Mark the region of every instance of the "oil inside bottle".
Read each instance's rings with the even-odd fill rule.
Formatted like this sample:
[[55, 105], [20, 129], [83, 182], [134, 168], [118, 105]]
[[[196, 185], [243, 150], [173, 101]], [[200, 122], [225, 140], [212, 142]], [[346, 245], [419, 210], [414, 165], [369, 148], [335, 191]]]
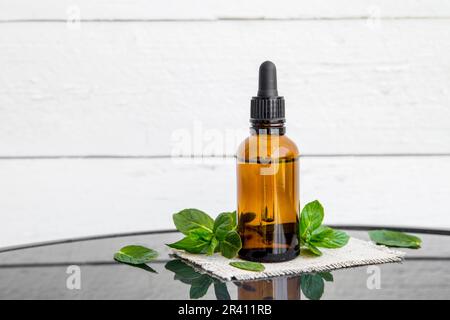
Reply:
[[275, 262], [293, 259], [299, 254], [298, 231], [298, 183], [297, 178], [299, 167], [297, 157], [288, 159], [280, 159], [277, 165], [276, 173], [269, 175], [262, 175], [260, 171], [272, 164], [255, 163], [238, 160], [237, 169], [238, 191], [238, 207], [239, 231], [242, 241], [242, 248], [239, 253], [240, 257], [246, 260], [264, 262]]

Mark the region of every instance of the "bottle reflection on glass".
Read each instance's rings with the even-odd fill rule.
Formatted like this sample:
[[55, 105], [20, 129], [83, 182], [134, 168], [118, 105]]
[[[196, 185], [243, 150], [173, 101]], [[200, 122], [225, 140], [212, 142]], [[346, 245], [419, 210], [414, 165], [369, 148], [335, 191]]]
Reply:
[[268, 279], [262, 280], [241, 282], [238, 286], [238, 299], [241, 300], [300, 300], [300, 277], [281, 277], [279, 278]]
[[[327, 272], [310, 274], [304, 274], [294, 277], [280, 277], [261, 280], [237, 281], [232, 282], [237, 286], [237, 296], [239, 300], [302, 300], [301, 291], [304, 298], [311, 300], [320, 300], [324, 292], [326, 282], [334, 282], [333, 274]], [[207, 274], [196, 271], [193, 267], [181, 260], [178, 259], [167, 262], [165, 268], [170, 271], [174, 272], [174, 279], [190, 286], [189, 291], [189, 299], [198, 299], [204, 297], [212, 286], [217, 300], [230, 300], [231, 296], [228, 290], [227, 283], [222, 281]]]

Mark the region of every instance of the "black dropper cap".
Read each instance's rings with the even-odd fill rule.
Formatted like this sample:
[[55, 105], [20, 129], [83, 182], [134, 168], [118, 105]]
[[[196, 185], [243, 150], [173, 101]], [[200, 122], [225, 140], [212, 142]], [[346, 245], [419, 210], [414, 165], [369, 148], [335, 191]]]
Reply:
[[251, 101], [251, 115], [250, 120], [253, 126], [257, 127], [266, 126], [282, 126], [285, 121], [285, 105], [284, 98], [278, 95], [277, 84], [276, 65], [270, 61], [264, 61], [259, 68], [259, 84], [257, 96], [253, 97]]

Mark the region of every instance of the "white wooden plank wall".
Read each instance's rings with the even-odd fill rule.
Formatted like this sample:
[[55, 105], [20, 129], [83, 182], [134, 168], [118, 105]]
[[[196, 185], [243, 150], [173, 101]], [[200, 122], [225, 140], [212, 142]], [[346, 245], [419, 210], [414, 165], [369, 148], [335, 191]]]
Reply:
[[[122, 1], [0, 0], [0, 214], [3, 230], [0, 234], [0, 246], [93, 234], [165, 228], [172, 228], [171, 213], [186, 207], [198, 207], [216, 214], [221, 210], [232, 209], [235, 203], [233, 155], [237, 144], [245, 135], [248, 127], [249, 98], [256, 93], [257, 68], [262, 60], [271, 59], [278, 65], [280, 92], [287, 98], [288, 134], [299, 144], [303, 155], [301, 185], [302, 203], [318, 198], [325, 204], [328, 223], [340, 224], [385, 224], [443, 228], [450, 228], [450, 213], [446, 205], [450, 189], [450, 2], [442, 0], [369, 1], [363, 0], [277, 1], [277, 7], [271, 1], [150, 1], [138, 0]], [[197, 159], [170, 159], [171, 155], [180, 153]]]

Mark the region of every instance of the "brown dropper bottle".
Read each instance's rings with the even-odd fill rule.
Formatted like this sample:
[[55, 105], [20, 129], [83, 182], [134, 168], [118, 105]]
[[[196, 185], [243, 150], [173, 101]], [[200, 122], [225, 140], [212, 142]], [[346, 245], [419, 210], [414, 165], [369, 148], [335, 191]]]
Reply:
[[250, 136], [243, 141], [237, 150], [237, 175], [238, 229], [242, 242], [242, 248], [239, 253], [240, 257], [246, 260], [265, 262], [275, 262], [293, 259], [299, 254], [298, 230], [299, 190], [299, 152], [294, 142], [285, 135], [285, 105], [284, 98], [278, 95], [276, 68], [272, 62], [266, 61], [259, 67], [259, 89], [257, 95], [251, 99]]

